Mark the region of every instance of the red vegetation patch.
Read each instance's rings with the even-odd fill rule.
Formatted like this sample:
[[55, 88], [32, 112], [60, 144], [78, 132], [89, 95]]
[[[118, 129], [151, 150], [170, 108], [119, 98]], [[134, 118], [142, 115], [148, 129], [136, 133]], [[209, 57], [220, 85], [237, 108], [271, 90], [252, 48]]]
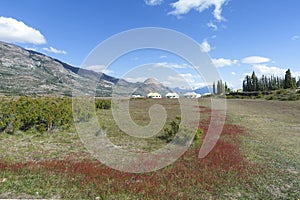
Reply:
[[224, 135], [236, 135], [244, 133], [244, 129], [241, 127], [237, 125], [231, 124], [224, 124], [223, 130], [222, 133]]
[[206, 108], [208, 107], [205, 106], [194, 106], [194, 108], [201, 108], [199, 109], [203, 108], [201, 109]]

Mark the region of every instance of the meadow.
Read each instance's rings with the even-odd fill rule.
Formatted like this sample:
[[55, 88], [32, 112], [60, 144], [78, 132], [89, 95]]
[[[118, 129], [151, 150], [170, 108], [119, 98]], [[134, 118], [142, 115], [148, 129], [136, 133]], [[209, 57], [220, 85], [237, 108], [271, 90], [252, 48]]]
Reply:
[[[201, 116], [200, 120], [196, 122], [199, 129], [198, 139], [194, 141], [186, 153], [173, 164], [154, 172], [139, 174], [134, 174], [117, 171], [106, 166], [94, 158], [86, 149], [82, 143], [73, 125], [60, 127], [49, 128], [48, 123], [13, 132], [0, 132], [0, 198], [38, 198], [71, 199], [298, 199], [300, 195], [300, 136], [300, 105], [298, 101], [233, 100], [227, 100], [227, 110], [226, 121], [221, 136], [213, 150], [203, 159], [198, 159], [198, 153], [210, 123], [212, 112], [210, 105], [210, 99], [199, 99], [199, 106], [194, 108], [195, 112], [200, 112]], [[150, 119], [146, 111], [151, 105], [160, 104], [166, 108], [168, 116], [165, 128], [153, 138], [139, 139], [126, 135], [116, 125], [113, 119], [111, 109], [99, 103], [96, 110], [98, 119], [103, 129], [112, 142], [122, 148], [149, 152], [164, 146], [167, 141], [164, 136], [176, 121], [180, 115], [179, 101], [170, 99], [153, 100], [149, 99], [135, 99], [130, 102], [130, 114], [137, 124], [146, 125]], [[45, 128], [39, 131], [40, 126]], [[65, 103], [69, 100], [61, 100]]]

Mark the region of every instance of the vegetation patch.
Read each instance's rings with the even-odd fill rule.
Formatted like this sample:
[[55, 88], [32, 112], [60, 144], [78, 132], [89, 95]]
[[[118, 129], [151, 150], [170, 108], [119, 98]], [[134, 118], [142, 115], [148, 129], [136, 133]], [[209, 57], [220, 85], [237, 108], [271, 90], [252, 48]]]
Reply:
[[[64, 198], [89, 199], [98, 197], [101, 199], [171, 199], [220, 198], [237, 198], [240, 194], [246, 196], [244, 187], [251, 191], [248, 184], [251, 183], [252, 179], [262, 168], [251, 164], [244, 159], [239, 146], [240, 134], [243, 134], [243, 129], [237, 126], [229, 124], [225, 126], [220, 139], [208, 156], [203, 159], [198, 158], [199, 150], [206, 133], [205, 128], [210, 124], [210, 114], [205, 111], [209, 108], [201, 108], [204, 112], [206, 119], [202, 119], [195, 137], [195, 141], [186, 153], [178, 160], [173, 164], [165, 168], [152, 173], [140, 174], [132, 174], [120, 172], [112, 169], [88, 157], [83, 160], [77, 160], [78, 154], [61, 159], [51, 159], [21, 162], [7, 162], [4, 157], [0, 163], [0, 177], [5, 178], [5, 182], [1, 183], [0, 191], [1, 195], [10, 192], [16, 196], [25, 194], [31, 197], [48, 198]], [[169, 134], [170, 130], [176, 131], [181, 118], [175, 118], [168, 126], [163, 133]]]

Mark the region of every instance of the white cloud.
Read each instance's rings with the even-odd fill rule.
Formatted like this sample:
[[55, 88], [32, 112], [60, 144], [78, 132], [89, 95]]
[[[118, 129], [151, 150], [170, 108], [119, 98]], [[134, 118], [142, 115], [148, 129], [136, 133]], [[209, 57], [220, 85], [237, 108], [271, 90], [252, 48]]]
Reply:
[[13, 18], [8, 18], [1, 16], [0, 17], [0, 40], [7, 42], [8, 42], [29, 43], [38, 45], [41, 44], [45, 44], [46, 40], [44, 36], [37, 30], [25, 24], [21, 21], [19, 21]]
[[231, 72], [231, 74], [235, 76], [236, 74], [236, 72]]
[[238, 64], [238, 60], [234, 60], [222, 58], [217, 58], [219, 59], [212, 59], [213, 64], [217, 67], [219, 68], [227, 66], [230, 66]]
[[300, 37], [300, 36], [296, 35], [295, 35], [291, 37], [291, 40], [298, 40]]
[[271, 61], [271, 59], [265, 57], [257, 56], [249, 56], [251, 57], [247, 57], [242, 59], [242, 63], [247, 64], [257, 64], [266, 63]]
[[166, 82], [171, 84], [166, 84], [166, 86], [168, 86], [172, 88], [176, 87], [190, 89], [203, 87], [209, 85], [213, 83], [209, 83], [203, 82], [203, 80], [200, 75], [198, 75], [190, 73], [181, 73], [183, 74], [178, 74], [174, 76], [168, 76]]
[[210, 23], [207, 23], [207, 25], [210, 29], [211, 28], [216, 31], [217, 29], [218, 31], [218, 26], [212, 22], [208, 22]]
[[159, 5], [163, 3], [164, 0], [145, 0], [143, 1], [147, 4], [145, 5], [154, 6]]
[[90, 70], [97, 72], [99, 72], [107, 74], [113, 74], [113, 71], [105, 68], [107, 67], [103, 65], [93, 65], [91, 66], [85, 67], [85, 69]]
[[[266, 65], [260, 64], [255, 64], [254, 66], [253, 64], [253, 69], [258, 76], [266, 75], [269, 76], [273, 75], [276, 76], [283, 77], [285, 74], [287, 70], [287, 69], [274, 66], [271, 67]], [[299, 77], [300, 75], [300, 71], [294, 72], [293, 71], [291, 72], [293, 77]]]
[[260, 64], [255, 64], [254, 66], [253, 64], [253, 69], [258, 76], [266, 75], [269, 76], [273, 75], [276, 76], [284, 76], [287, 69], [279, 68], [281, 67], [275, 67], [277, 66], [270, 67], [266, 65]]
[[205, 53], [207, 53], [211, 51], [211, 46], [206, 39], [204, 40], [203, 41], [200, 45], [201, 51]]
[[163, 55], [158, 58], [162, 59], [167, 58], [167, 56]]
[[226, 2], [226, 0], [179, 0], [174, 3], [171, 4], [171, 5], [174, 9], [173, 11], [169, 12], [169, 14], [177, 16], [179, 16], [183, 14], [187, 14], [190, 10], [194, 9], [201, 13], [202, 12], [207, 9], [208, 9], [213, 6], [214, 8], [213, 14], [216, 20], [217, 19], [219, 21], [225, 20], [224, 19], [221, 14], [222, 14], [222, 7]]
[[55, 48], [50, 46], [51, 47], [47, 48], [46, 47], [42, 49], [44, 50], [51, 53], [58, 54], [67, 54], [67, 52], [63, 50], [59, 50]]
[[159, 62], [161, 63], [156, 63], [152, 66], [155, 67], [163, 67], [168, 68], [179, 69], [183, 69], [190, 68], [191, 66], [185, 63], [181, 64], [173, 63], [163, 62]]
[[[189, 73], [178, 73], [176, 74], [165, 76], [160, 77], [154, 76], [158, 81], [168, 87], [173, 88], [177, 87], [186, 88], [190, 88], [188, 89], [194, 88], [198, 88], [203, 86], [206, 85], [201, 78], [200, 75], [196, 75]], [[133, 82], [143, 82], [150, 77], [139, 76], [137, 77], [123, 77], [126, 81]]]
[[150, 77], [123, 77], [126, 81], [134, 83], [139, 82], [143, 82]]

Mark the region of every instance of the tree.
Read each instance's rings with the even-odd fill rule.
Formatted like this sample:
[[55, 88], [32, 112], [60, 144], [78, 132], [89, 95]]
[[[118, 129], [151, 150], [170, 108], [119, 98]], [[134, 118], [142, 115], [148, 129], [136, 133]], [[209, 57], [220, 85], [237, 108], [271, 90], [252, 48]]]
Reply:
[[293, 84], [293, 80], [290, 69], [289, 68], [286, 72], [284, 82], [284, 89], [294, 88], [296, 86]]
[[252, 81], [251, 87], [251, 91], [258, 91], [259, 90], [258, 79], [254, 71], [253, 72], [251, 78], [251, 83]]
[[297, 82], [296, 85], [298, 87], [300, 87], [300, 77], [299, 77]]
[[[277, 76], [278, 77], [272, 76], [268, 77], [264, 75], [263, 74], [261, 78], [258, 78], [255, 74], [255, 72], [253, 72], [251, 76], [247, 75], [244, 80], [243, 83], [243, 91], [247, 92], [260, 91], [275, 90], [279, 89], [283, 89], [285, 84], [284, 85], [285, 79], [282, 78]], [[292, 80], [292, 85], [296, 85], [296, 81], [293, 77]]]
[[225, 93], [230, 93], [230, 88], [228, 87], [226, 81], [225, 83], [225, 87], [224, 85], [225, 91]]
[[227, 88], [227, 84], [225, 81], [225, 85], [222, 80], [218, 80], [216, 85], [214, 81], [213, 86], [213, 93], [219, 95], [224, 94], [226, 92], [230, 91], [228, 87]]
[[219, 96], [221, 88], [220, 83], [220, 81], [218, 79], [217, 86], [217, 93]]
[[213, 94], [216, 94], [216, 89], [215, 82], [213, 82]]

